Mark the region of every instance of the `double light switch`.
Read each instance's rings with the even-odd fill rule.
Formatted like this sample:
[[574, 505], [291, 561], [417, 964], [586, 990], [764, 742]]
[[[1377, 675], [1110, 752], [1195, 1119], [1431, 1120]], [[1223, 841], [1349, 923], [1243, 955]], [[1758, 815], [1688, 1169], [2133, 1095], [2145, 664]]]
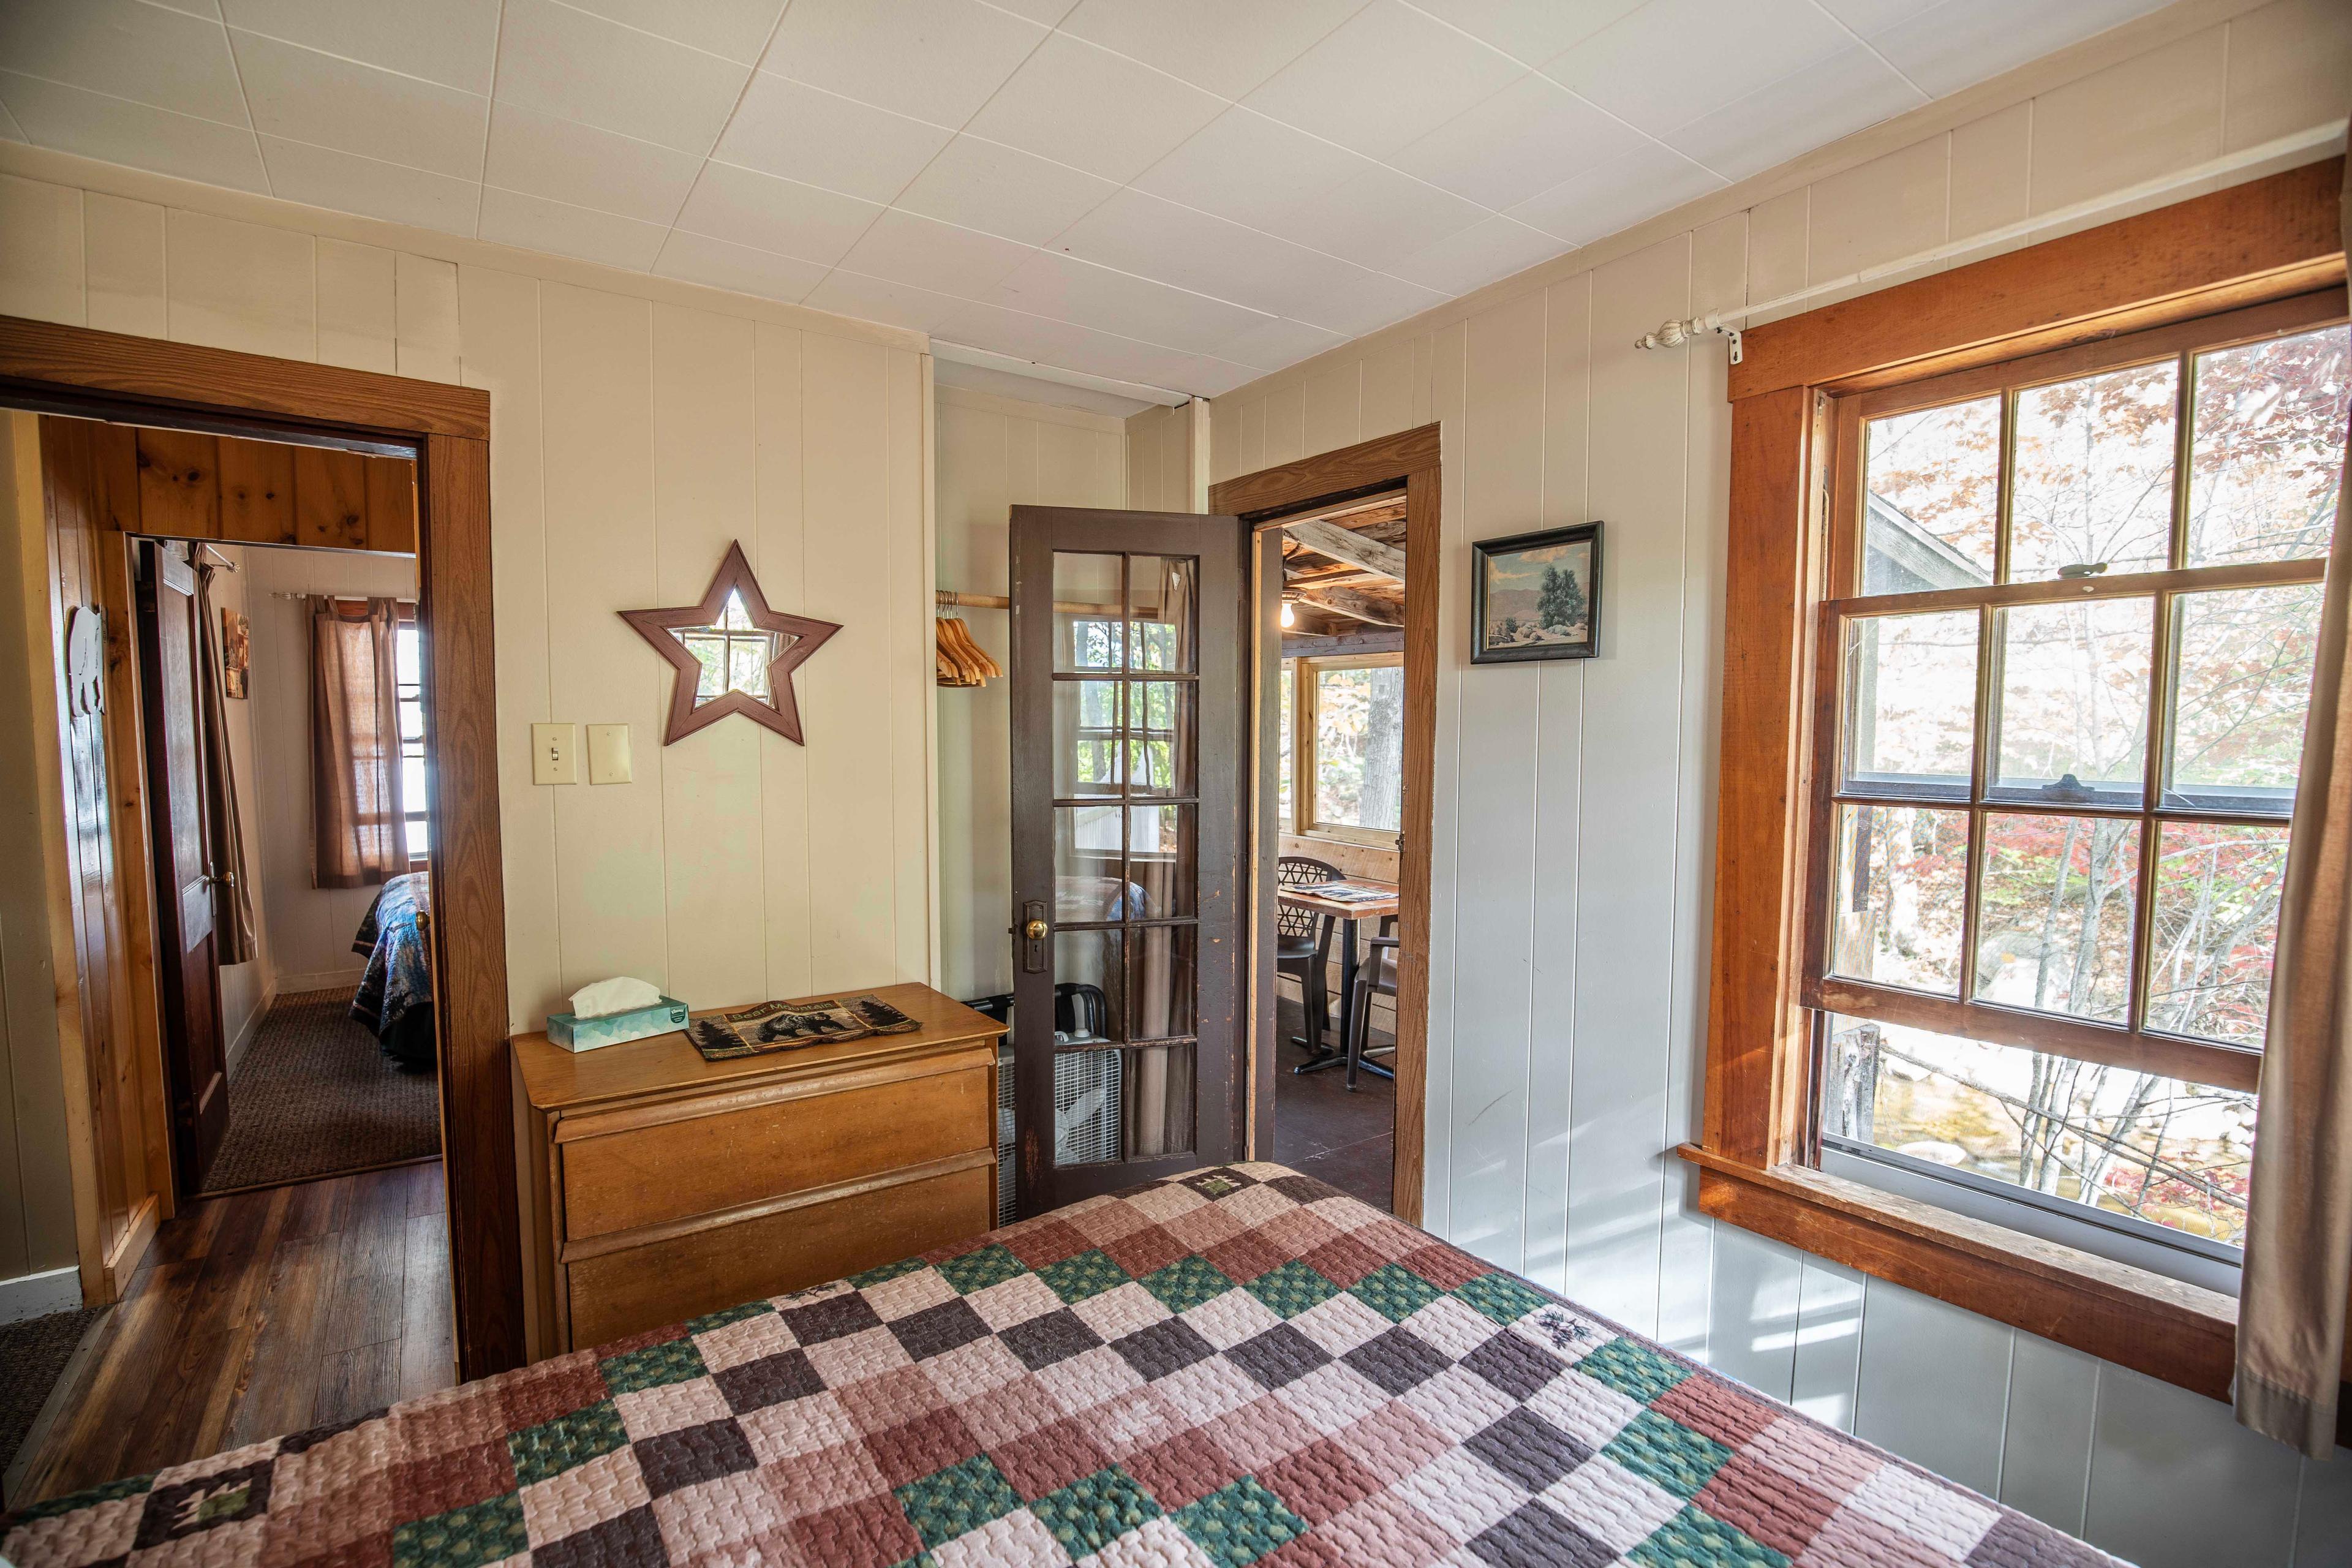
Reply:
[[[532, 775], [535, 785], [575, 784], [579, 783], [580, 725], [572, 723], [536, 723], [531, 726]], [[633, 778], [628, 725], [609, 723], [586, 725], [589, 782], [597, 784], [625, 783]]]

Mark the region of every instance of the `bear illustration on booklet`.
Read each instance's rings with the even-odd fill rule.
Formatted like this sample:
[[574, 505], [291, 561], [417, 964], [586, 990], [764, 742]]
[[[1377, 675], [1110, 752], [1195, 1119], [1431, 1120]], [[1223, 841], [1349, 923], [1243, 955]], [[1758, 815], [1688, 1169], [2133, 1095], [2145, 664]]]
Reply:
[[688, 1033], [705, 1060], [717, 1061], [822, 1043], [857, 1039], [872, 1035], [918, 1031], [920, 1023], [871, 994], [849, 998], [801, 1003], [768, 1002], [747, 1009], [696, 1020]]

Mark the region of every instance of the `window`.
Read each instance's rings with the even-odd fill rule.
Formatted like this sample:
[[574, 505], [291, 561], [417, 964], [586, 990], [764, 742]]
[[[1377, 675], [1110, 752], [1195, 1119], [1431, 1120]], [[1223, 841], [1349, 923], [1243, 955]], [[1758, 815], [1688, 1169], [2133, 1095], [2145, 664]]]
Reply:
[[1290, 831], [1395, 847], [1402, 824], [1403, 657], [1395, 655], [1293, 658], [1284, 661], [1279, 811]]
[[411, 865], [421, 865], [427, 859], [429, 833], [424, 711], [421, 697], [422, 674], [420, 636], [412, 607], [404, 607], [395, 636], [395, 675], [401, 739], [406, 850]]
[[1814, 807], [1803, 1001], [1811, 1010], [1816, 1152], [1828, 1170], [2225, 1289], [2242, 1239], [2259, 1066], [2288, 835], [2342, 453], [2352, 352], [2344, 325], [2273, 327], [2252, 312], [1842, 398], [1835, 410], [1829, 598], [1820, 623]]

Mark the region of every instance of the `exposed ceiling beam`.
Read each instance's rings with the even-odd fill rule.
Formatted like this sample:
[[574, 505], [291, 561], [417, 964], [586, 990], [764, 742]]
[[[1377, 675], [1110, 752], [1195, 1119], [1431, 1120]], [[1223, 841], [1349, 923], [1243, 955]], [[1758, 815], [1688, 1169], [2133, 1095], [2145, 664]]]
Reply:
[[1286, 531], [1294, 541], [1336, 561], [1401, 582], [1405, 578], [1406, 557], [1403, 552], [1332, 523], [1319, 520], [1287, 525]]
[[1356, 590], [1343, 587], [1297, 589], [1296, 597], [1304, 604], [1371, 625], [1400, 627], [1402, 624], [1402, 608], [1392, 603]]

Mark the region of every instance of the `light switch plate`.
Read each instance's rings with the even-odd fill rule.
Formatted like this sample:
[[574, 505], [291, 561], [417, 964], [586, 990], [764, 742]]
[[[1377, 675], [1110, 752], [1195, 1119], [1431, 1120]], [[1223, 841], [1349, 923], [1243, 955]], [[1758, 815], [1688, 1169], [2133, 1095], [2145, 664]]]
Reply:
[[531, 727], [533, 784], [544, 785], [578, 784], [579, 725], [571, 723], [535, 723]]
[[632, 777], [629, 725], [623, 723], [603, 723], [587, 725], [587, 736], [590, 784], [604, 784], [631, 782]]

